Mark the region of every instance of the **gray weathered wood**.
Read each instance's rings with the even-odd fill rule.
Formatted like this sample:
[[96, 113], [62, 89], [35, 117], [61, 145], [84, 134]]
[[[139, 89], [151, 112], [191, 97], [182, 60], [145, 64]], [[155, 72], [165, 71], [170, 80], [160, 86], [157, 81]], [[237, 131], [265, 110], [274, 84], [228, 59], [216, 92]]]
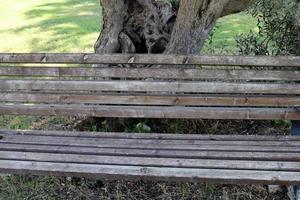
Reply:
[[123, 139], [156, 139], [179, 140], [204, 140], [219, 141], [217, 140], [224, 141], [258, 141], [300, 141], [300, 139], [298, 136], [284, 135], [219, 135], [197, 134], [169, 134], [155, 133], [149, 134], [143, 133], [145, 134], [139, 133], [132, 133], [100, 132], [90, 132], [82, 131], [78, 132], [74, 131], [53, 131], [31, 130], [8, 130], [2, 129], [0, 132], [0, 136], [21, 135], [30, 136], [28, 137], [37, 136], [47, 136], [64, 137], [68, 138], [69, 137], [94, 138], [100, 138]]
[[24, 173], [29, 174], [63, 176], [81, 176], [93, 178], [126, 179], [140, 179], [170, 181], [208, 182], [217, 183], [237, 183], [272, 184], [295, 185], [300, 184], [300, 173], [298, 172], [259, 171], [255, 170], [231, 170], [213, 169], [215, 170], [208, 169], [178, 168], [156, 167], [121, 166], [88, 164], [66, 163], [44, 162], [20, 161], [1, 160], [0, 165], [0, 171], [7, 173], [24, 174]]
[[274, 150], [274, 148], [256, 148], [251, 150], [247, 146], [248, 150], [237, 149], [237, 151], [227, 148], [217, 148], [192, 150], [188, 150], [164, 149], [140, 149], [120, 148], [114, 147], [116, 148], [82, 147], [75, 146], [69, 145], [51, 145], [35, 144], [1, 143], [0, 150], [7, 151], [11, 151], [49, 153], [63, 153], [67, 154], [88, 155], [95, 155], [118, 156], [126, 156], [147, 157], [170, 158], [180, 158], [184, 159], [188, 158], [195, 159], [224, 159], [247, 160], [274, 161], [300, 161], [300, 153], [296, 152], [291, 152], [287, 149], [280, 152], [280, 148], [277, 147], [277, 151]]
[[73, 147], [85, 147], [89, 148], [93, 147], [97, 148], [114, 149], [127, 149], [129, 148], [143, 150], [154, 150], [161, 151], [165, 150], [176, 151], [181, 150], [192, 151], [190, 150], [199, 151], [212, 151], [247, 152], [275, 152], [284, 153], [288, 152], [293, 153], [298, 153], [297, 146], [269, 146], [271, 145], [266, 146], [258, 145], [260, 146], [250, 145], [233, 145], [227, 144], [223, 146], [220, 144], [213, 144], [207, 145], [209, 144], [193, 145], [182, 145], [175, 144], [171, 145], [149, 144], [122, 143], [122, 142], [110, 144], [111, 143], [101, 144], [96, 144], [93, 142], [79, 142], [75, 143], [72, 141], [59, 141], [47, 140], [49, 141], [41, 140], [35, 141], [31, 139], [24, 139], [22, 140], [12, 139], [8, 141], [6, 140], [0, 141], [1, 144], [13, 144], [42, 145], [55, 145]]
[[67, 91], [111, 91], [134, 92], [163, 92], [186, 93], [239, 93], [246, 94], [244, 93], [265, 94], [300, 94], [300, 84], [261, 83], [238, 83], [216, 82], [204, 82], [190, 81], [182, 82], [174, 81], [176, 82], [160, 81], [52, 81], [42, 80], [38, 81], [32, 80], [0, 80], [0, 91], [16, 91], [20, 90], [29, 91], [60, 91], [58, 90]]
[[116, 165], [140, 166], [155, 167], [159, 167], [196, 168], [219, 169], [253, 170], [263, 170], [286, 171], [291, 171], [300, 172], [299, 162], [280, 162], [272, 161], [234, 160], [221, 160], [199, 159], [187, 159], [165, 158], [141, 157], [119, 156], [106, 156], [86, 155], [55, 153], [40, 153], [24, 152], [4, 151], [0, 151], [0, 159], [7, 160], [37, 161], [46, 162], [55, 162], [93, 164]]
[[235, 108], [213, 107], [183, 107], [153, 106], [149, 107], [145, 106], [106, 106], [72, 105], [57, 105], [53, 104], [48, 105], [14, 104], [0, 104], [0, 114], [7, 115], [38, 115], [53, 116], [80, 116], [103, 117], [121, 117], [144, 118], [176, 118], [195, 119], [199, 118], [206, 119], [246, 119], [250, 120], [271, 119], [297, 120], [300, 119], [300, 112], [295, 109], [273, 108]]
[[113, 145], [121, 147], [122, 146], [127, 146], [139, 148], [156, 148], [161, 146], [164, 148], [172, 148], [195, 149], [210, 146], [210, 145], [214, 147], [219, 145], [224, 146], [242, 146], [254, 146], [256, 147], [261, 146], [266, 147], [268, 146], [277, 148], [275, 147], [282, 146], [281, 150], [289, 147], [300, 148], [300, 141], [240, 141], [236, 140], [230, 141], [199, 140], [187, 140], [183, 139], [179, 140], [159, 139], [129, 139], [120, 138], [122, 139], [114, 138], [89, 138], [81, 137], [79, 141], [77, 137], [71, 137], [49, 136], [38, 135], [36, 136], [8, 135], [3, 138], [0, 142], [22, 142], [26, 143], [30, 142], [47, 144], [70, 144], [85, 146], [91, 146], [106, 147], [106, 145], [111, 146]]
[[229, 80], [268, 80], [273, 81], [277, 80], [294, 81], [300, 80], [300, 71], [293, 71], [247, 70], [209, 70], [197, 68], [179, 67], [157, 68], [131, 68], [109, 67], [100, 68], [64, 67], [11, 67], [0, 67], [0, 76], [19, 76], [26, 77], [24, 76], [50, 77], [58, 78], [69, 77], [75, 79], [78, 77], [87, 77], [94, 78], [92, 77], [111, 78], [130, 78], [134, 79], [141, 78], [164, 79], [181, 79], [185, 80], [189, 79], [196, 80], [206, 80], [210, 79]]
[[[20, 131], [0, 130], [0, 136], [4, 136], [0, 141], [0, 173], [72, 176], [118, 179], [138, 179], [176, 181], [200, 181], [222, 183], [285, 184], [291, 185], [300, 183], [300, 154], [294, 145], [298, 145], [299, 141], [292, 141], [290, 137], [272, 136], [266, 141], [262, 140], [264, 136], [245, 136], [253, 140], [238, 139], [243, 136], [216, 136], [217, 140], [213, 140], [212, 136], [198, 136], [197, 140], [192, 139], [197, 135], [187, 135], [188, 139], [182, 139], [183, 136], [166, 134], [157, 139], [158, 134], [150, 135], [146, 138], [133, 137], [138, 134], [108, 133], [102, 137], [98, 134], [87, 133], [87, 136], [79, 135], [84, 133], [65, 132], [60, 136], [58, 132]], [[119, 136], [113, 139], [112, 135]]]
[[275, 57], [267, 56], [212, 56], [188, 55], [165, 55], [157, 54], [153, 55], [145, 54], [128, 55], [124, 54], [109, 54], [105, 55], [101, 54], [84, 54], [80, 53], [76, 54], [64, 54], [42, 53], [35, 53], [30, 54], [18, 53], [0, 53], [0, 63], [72, 63], [79, 64], [77, 63], [86, 64], [138, 64], [181, 65], [213, 65], [246, 66], [272, 66], [295, 67], [300, 67], [300, 58], [291, 56], [279, 56]]
[[271, 106], [275, 107], [286, 106], [300, 106], [300, 97], [292, 96], [254, 96], [249, 95], [245, 96], [240, 95], [148, 95], [134, 94], [126, 95], [116, 94], [112, 95], [106, 94], [79, 94], [55, 93], [9, 93], [0, 93], [0, 98], [2, 102], [29, 103], [45, 103], [58, 104], [62, 103], [93, 104], [120, 105], [155, 105], [178, 106]]

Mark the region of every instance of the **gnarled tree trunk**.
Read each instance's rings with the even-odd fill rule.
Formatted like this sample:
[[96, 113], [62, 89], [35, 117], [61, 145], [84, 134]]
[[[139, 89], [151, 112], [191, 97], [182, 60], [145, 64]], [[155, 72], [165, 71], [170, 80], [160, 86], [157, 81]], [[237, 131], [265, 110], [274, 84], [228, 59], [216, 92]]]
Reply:
[[95, 45], [95, 53], [156, 53], [179, 54], [194, 54], [199, 53], [204, 44], [206, 39], [220, 17], [245, 10], [251, 4], [252, 0], [181, 0], [179, 8], [171, 5], [164, 1], [148, 0], [100, 0], [103, 10], [104, 16], [104, 20], [103, 30]]

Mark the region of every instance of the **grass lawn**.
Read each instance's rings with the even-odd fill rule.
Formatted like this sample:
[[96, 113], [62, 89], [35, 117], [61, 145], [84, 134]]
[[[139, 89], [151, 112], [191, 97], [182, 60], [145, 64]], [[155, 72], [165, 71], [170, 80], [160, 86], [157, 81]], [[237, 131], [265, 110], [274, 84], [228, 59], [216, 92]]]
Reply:
[[101, 21], [100, 18], [100, 11], [99, 0], [24, 0], [20, 1], [10, 0], [5, 0], [5, 3], [0, 3], [0, 52], [93, 52], [93, 45], [99, 34]]
[[[245, 34], [249, 32], [250, 30], [255, 31], [253, 32], [258, 31], [257, 23], [257, 19], [253, 18], [251, 15], [244, 13], [239, 13], [241, 14], [237, 14], [224, 17], [220, 19], [219, 20], [213, 34], [211, 46], [209, 49], [211, 49], [217, 53], [225, 53], [232, 54], [236, 52], [236, 43], [235, 39], [236, 35]], [[203, 49], [206, 51], [209, 44], [209, 40], [206, 45], [206, 49]]]

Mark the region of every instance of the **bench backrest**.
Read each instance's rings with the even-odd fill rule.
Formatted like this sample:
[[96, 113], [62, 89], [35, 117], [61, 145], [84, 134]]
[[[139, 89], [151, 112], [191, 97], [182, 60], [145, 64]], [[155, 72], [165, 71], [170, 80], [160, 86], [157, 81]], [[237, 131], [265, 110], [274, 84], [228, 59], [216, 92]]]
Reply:
[[[88, 54], [0, 54], [0, 114], [59, 115], [93, 116], [102, 117], [174, 118], [232, 119], [280, 119], [295, 120], [300, 119], [300, 113], [297, 109], [300, 105], [300, 57], [250, 57], [233, 56], [159, 55], [130, 55], [118, 54], [110, 55]], [[93, 64], [111, 64], [96, 67]]]

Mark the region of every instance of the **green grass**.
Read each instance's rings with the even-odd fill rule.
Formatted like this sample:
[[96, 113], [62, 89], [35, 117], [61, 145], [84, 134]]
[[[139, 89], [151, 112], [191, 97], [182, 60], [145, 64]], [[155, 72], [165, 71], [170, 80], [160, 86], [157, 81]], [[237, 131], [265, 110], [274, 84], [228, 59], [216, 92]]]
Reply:
[[15, 0], [6, 0], [5, 3], [0, 4], [0, 52], [93, 52], [93, 45], [98, 36], [101, 25], [99, 0], [24, 0], [16, 2]]
[[249, 14], [245, 13], [238, 13], [240, 14], [230, 15], [219, 19], [213, 33], [212, 40], [212, 41], [208, 40], [205, 46], [204, 53], [218, 54], [221, 53], [229, 54], [233, 54], [237, 51], [236, 47], [236, 43], [235, 39], [236, 35], [245, 34], [250, 32], [251, 31], [257, 32], [258, 30], [257, 23], [257, 19], [256, 19]]

